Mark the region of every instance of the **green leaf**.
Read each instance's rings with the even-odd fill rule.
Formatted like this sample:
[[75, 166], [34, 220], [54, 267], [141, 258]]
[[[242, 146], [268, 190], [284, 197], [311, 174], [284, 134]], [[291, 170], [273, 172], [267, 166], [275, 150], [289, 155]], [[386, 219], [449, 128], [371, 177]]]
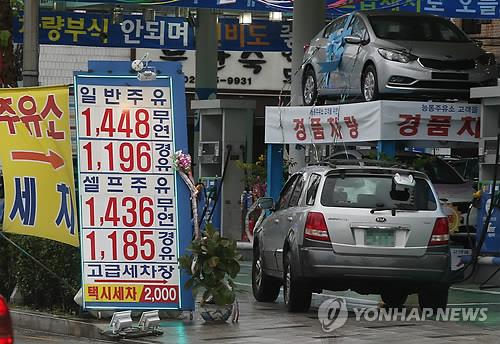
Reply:
[[208, 265], [212, 268], [215, 268], [219, 262], [220, 261], [219, 257], [215, 256], [211, 257], [208, 261]]

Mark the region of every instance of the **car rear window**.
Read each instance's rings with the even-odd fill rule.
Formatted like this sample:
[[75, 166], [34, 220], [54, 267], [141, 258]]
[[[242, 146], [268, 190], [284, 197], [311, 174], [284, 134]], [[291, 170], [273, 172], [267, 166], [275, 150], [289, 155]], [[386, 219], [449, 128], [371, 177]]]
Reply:
[[452, 23], [448, 20], [441, 18], [414, 16], [390, 16], [378, 15], [376, 16], [369, 16], [369, 20], [376, 36], [383, 39], [392, 40], [419, 41], [461, 42], [467, 42], [471, 40], [463, 33]]
[[432, 191], [427, 181], [420, 178], [416, 178], [416, 184], [413, 190], [413, 194], [408, 194], [408, 201], [395, 200], [391, 195], [393, 178], [390, 176], [371, 176], [361, 175], [359, 176], [330, 176], [326, 178], [321, 195], [321, 202], [322, 206], [335, 207], [364, 208], [381, 208], [381, 207], [406, 209], [411, 210], [436, 210], [436, 200]]

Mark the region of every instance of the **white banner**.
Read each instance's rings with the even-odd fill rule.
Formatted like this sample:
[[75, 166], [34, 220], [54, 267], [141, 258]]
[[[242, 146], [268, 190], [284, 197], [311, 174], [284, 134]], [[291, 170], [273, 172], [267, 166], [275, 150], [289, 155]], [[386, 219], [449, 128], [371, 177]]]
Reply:
[[479, 142], [479, 136], [480, 104], [391, 101], [375, 101], [377, 102], [333, 105], [310, 107], [266, 107], [266, 123], [265, 142], [286, 144], [295, 143], [349, 143], [384, 140], [413, 140]]

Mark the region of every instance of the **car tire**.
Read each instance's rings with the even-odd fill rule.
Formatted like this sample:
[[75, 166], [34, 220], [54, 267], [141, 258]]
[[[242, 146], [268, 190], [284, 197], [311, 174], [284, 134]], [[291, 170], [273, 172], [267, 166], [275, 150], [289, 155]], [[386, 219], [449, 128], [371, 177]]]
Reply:
[[263, 268], [263, 263], [260, 251], [258, 248], [254, 252], [252, 263], [252, 289], [254, 297], [257, 301], [262, 302], [274, 302], [277, 298], [280, 291], [281, 283], [279, 280], [266, 275]]
[[307, 67], [305, 70], [302, 81], [302, 90], [303, 104], [307, 106], [322, 105], [325, 103], [325, 98], [319, 96], [318, 91], [318, 87], [315, 73], [313, 67]]
[[375, 66], [369, 64], [365, 69], [362, 75], [361, 86], [361, 92], [363, 100], [366, 102], [377, 100], [381, 97], [378, 90], [378, 79], [376, 70]]
[[388, 290], [390, 291], [383, 292], [381, 295], [382, 300], [384, 303], [386, 308], [399, 308], [403, 307], [407, 299], [408, 295], [408, 293], [404, 291], [394, 290]]
[[433, 286], [428, 286], [418, 292], [419, 305], [421, 309], [425, 308], [429, 308], [435, 311], [440, 308], [444, 310], [447, 306], [448, 298], [449, 285], [431, 285]]
[[312, 290], [306, 281], [297, 278], [294, 273], [292, 267], [292, 255], [289, 251], [285, 257], [284, 266], [284, 298], [286, 307], [289, 312], [305, 312], [309, 310], [312, 296]]

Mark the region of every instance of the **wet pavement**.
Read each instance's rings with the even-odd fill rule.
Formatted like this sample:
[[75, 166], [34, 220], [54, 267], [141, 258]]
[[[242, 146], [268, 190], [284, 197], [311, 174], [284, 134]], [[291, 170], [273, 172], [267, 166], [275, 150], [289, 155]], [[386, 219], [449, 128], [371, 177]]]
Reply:
[[[474, 285], [462, 285], [454, 287], [450, 292], [449, 302], [451, 308], [476, 307], [486, 307], [488, 319], [482, 322], [444, 321], [427, 320], [423, 321], [369, 321], [361, 317], [360, 321], [356, 321], [356, 314], [350, 310], [346, 325], [329, 333], [323, 331], [318, 318], [318, 307], [324, 301], [331, 298], [333, 293], [314, 294], [312, 309], [307, 313], [288, 313], [285, 308], [281, 293], [277, 303], [260, 303], [255, 301], [251, 292], [250, 267], [249, 262], [243, 262], [242, 271], [236, 282], [241, 289], [238, 297], [241, 314], [239, 324], [206, 325], [196, 313], [194, 321], [184, 320], [162, 322], [162, 328], [165, 333], [162, 337], [142, 340], [151, 343], [232, 343], [236, 344], [251, 343], [351, 343], [355, 344], [396, 343], [418, 344], [433, 343], [500, 343], [500, 290], [478, 291]], [[379, 302], [379, 297], [375, 295], [361, 295], [351, 292], [337, 293], [333, 294], [347, 298], [348, 308], [357, 307], [369, 307], [376, 308]], [[418, 302], [416, 295], [411, 295], [407, 303], [407, 311], [415, 308]]]

